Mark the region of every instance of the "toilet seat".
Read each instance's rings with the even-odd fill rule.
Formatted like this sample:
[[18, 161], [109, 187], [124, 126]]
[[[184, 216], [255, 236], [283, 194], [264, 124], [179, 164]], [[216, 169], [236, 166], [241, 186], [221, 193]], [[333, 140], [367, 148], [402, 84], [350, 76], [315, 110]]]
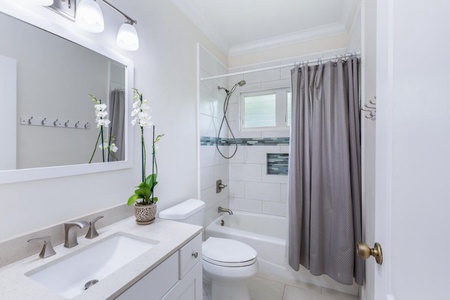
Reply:
[[243, 267], [255, 264], [257, 256], [257, 252], [251, 247], [241, 242], [235, 240], [220, 238], [211, 237], [203, 243], [202, 248], [203, 256], [203, 260], [209, 263], [217, 266], [228, 267]]

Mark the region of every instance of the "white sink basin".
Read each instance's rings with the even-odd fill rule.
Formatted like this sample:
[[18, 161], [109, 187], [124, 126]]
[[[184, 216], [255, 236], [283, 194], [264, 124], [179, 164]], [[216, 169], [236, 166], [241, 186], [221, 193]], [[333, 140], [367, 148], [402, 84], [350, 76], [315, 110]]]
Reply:
[[40, 283], [64, 297], [71, 298], [83, 292], [87, 283], [95, 280], [100, 281], [117, 270], [130, 262], [156, 245], [158, 241], [143, 239], [122, 233], [117, 233], [70, 254], [27, 273], [27, 276]]

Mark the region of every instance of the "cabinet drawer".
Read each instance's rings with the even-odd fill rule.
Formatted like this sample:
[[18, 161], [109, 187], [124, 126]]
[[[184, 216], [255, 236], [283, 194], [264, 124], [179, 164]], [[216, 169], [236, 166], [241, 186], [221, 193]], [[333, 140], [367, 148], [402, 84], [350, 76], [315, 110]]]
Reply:
[[202, 255], [202, 242], [201, 233], [192, 240], [187, 244], [179, 250], [179, 279], [183, 278], [189, 271], [197, 262], [201, 261]]

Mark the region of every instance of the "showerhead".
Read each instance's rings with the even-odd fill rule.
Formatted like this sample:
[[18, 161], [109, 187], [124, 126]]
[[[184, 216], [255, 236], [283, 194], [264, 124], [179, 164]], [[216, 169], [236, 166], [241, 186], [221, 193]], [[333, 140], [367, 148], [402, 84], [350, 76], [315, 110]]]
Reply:
[[237, 87], [238, 86], [242, 87], [243, 86], [247, 83], [246, 82], [245, 80], [242, 80], [240, 81], [233, 86], [229, 94], [232, 94]]
[[241, 87], [245, 85], [246, 83], [246, 81], [244, 80], [242, 80], [237, 83], [240, 87]]

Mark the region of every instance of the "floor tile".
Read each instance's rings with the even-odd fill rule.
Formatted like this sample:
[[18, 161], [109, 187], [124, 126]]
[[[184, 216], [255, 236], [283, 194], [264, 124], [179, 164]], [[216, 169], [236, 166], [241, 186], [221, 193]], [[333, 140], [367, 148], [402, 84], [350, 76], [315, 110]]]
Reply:
[[324, 300], [322, 294], [315, 293], [307, 290], [288, 285], [286, 285], [285, 288], [284, 293], [283, 300], [300, 300], [298, 299], [305, 300]]
[[348, 294], [333, 290], [332, 289], [322, 288], [322, 294], [325, 296], [329, 297], [329, 299], [344, 300], [357, 300], [360, 298], [357, 296]]
[[284, 289], [284, 284], [280, 283], [274, 281], [259, 277], [254, 277], [247, 281], [247, 285], [249, 289], [250, 298], [253, 300], [282, 300]]

